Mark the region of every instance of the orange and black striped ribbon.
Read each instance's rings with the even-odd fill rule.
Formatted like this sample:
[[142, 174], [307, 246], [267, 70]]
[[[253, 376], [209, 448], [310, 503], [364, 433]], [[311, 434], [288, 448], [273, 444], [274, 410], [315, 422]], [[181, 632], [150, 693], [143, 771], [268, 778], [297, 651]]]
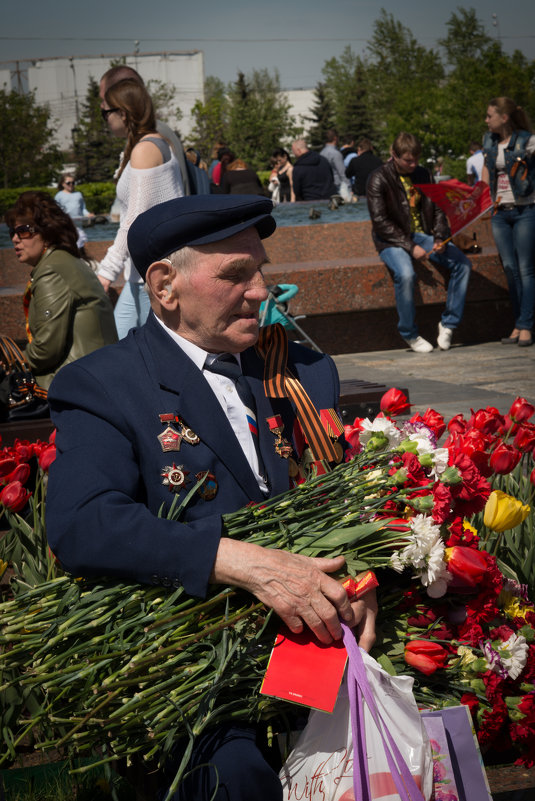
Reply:
[[286, 332], [280, 322], [270, 326], [262, 327], [260, 333], [256, 348], [260, 355], [265, 360], [264, 375], [264, 389], [267, 397], [291, 399], [295, 405], [297, 417], [315, 460], [336, 461], [337, 457], [333, 444], [314, 405], [300, 382], [290, 371], [287, 366], [288, 352], [288, 345]]
[[29, 311], [29, 307], [32, 295], [31, 289], [32, 285], [31, 279], [27, 284], [24, 293], [22, 303], [23, 301], [23, 306], [25, 318], [25, 325], [28, 342], [31, 343], [32, 341], [32, 335], [30, 330], [28, 321]]

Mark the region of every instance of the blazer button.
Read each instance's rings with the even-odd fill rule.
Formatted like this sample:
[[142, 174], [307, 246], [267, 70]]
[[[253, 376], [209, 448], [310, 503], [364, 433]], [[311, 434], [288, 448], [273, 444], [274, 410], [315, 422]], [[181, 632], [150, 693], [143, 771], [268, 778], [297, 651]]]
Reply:
[[155, 585], [158, 585], [160, 582], [159, 576], [157, 574], [153, 574], [151, 577], [151, 583]]
[[163, 578], [162, 576], [161, 582], [162, 586], [166, 587], [170, 587], [171, 585], [171, 580], [168, 576], [164, 576]]

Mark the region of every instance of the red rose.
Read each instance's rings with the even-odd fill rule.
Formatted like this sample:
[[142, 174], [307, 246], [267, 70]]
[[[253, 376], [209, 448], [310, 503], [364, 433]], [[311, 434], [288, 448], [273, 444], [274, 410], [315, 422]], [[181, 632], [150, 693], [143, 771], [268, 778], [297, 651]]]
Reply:
[[55, 444], [52, 444], [42, 450], [39, 459], [39, 465], [42, 470], [46, 472], [56, 457], [56, 448]]
[[410, 407], [408, 400], [404, 393], [397, 389], [391, 387], [382, 397], [380, 403], [381, 411], [388, 416], [396, 416], [408, 411]]
[[524, 398], [518, 396], [513, 403], [509, 411], [509, 417], [516, 423], [526, 422], [535, 412], [535, 407]]
[[490, 457], [490, 465], [493, 469], [495, 473], [503, 475], [511, 472], [517, 465], [521, 458], [521, 453], [514, 447], [501, 442], [500, 442], [493, 451]]
[[20, 481], [13, 481], [5, 486], [0, 492], [0, 503], [4, 505], [7, 509], [13, 512], [18, 512], [24, 507], [31, 493], [24, 488]]
[[440, 668], [444, 667], [449, 653], [440, 644], [427, 640], [412, 640], [406, 644], [404, 654], [405, 660], [408, 664], [426, 675], [430, 675]]

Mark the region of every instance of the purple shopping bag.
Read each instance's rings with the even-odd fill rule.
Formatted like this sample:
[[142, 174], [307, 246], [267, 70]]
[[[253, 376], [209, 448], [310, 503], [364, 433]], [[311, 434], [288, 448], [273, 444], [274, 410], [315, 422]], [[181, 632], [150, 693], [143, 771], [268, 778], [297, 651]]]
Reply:
[[[427, 727], [426, 721], [435, 718], [441, 718], [444, 727], [458, 799], [458, 801], [493, 801], [478, 745], [476, 740], [468, 707], [463, 705], [453, 707], [448, 707], [438, 710], [425, 710], [421, 712], [424, 723]], [[431, 724], [428, 729], [428, 733], [431, 739], [433, 728]]]

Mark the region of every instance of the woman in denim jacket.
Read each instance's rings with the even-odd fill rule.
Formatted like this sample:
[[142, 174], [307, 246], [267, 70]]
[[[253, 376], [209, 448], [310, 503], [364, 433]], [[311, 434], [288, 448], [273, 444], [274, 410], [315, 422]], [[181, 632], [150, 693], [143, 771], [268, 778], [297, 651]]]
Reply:
[[534, 320], [535, 287], [535, 136], [531, 132], [531, 124], [524, 110], [508, 97], [498, 97], [491, 100], [487, 109], [486, 122], [490, 131], [485, 135], [483, 146], [485, 162], [481, 179], [489, 184], [496, 208], [492, 218], [492, 228], [494, 237], [507, 279], [515, 322], [511, 336], [502, 339], [502, 344], [517, 344], [523, 348], [533, 343], [532, 332]]

